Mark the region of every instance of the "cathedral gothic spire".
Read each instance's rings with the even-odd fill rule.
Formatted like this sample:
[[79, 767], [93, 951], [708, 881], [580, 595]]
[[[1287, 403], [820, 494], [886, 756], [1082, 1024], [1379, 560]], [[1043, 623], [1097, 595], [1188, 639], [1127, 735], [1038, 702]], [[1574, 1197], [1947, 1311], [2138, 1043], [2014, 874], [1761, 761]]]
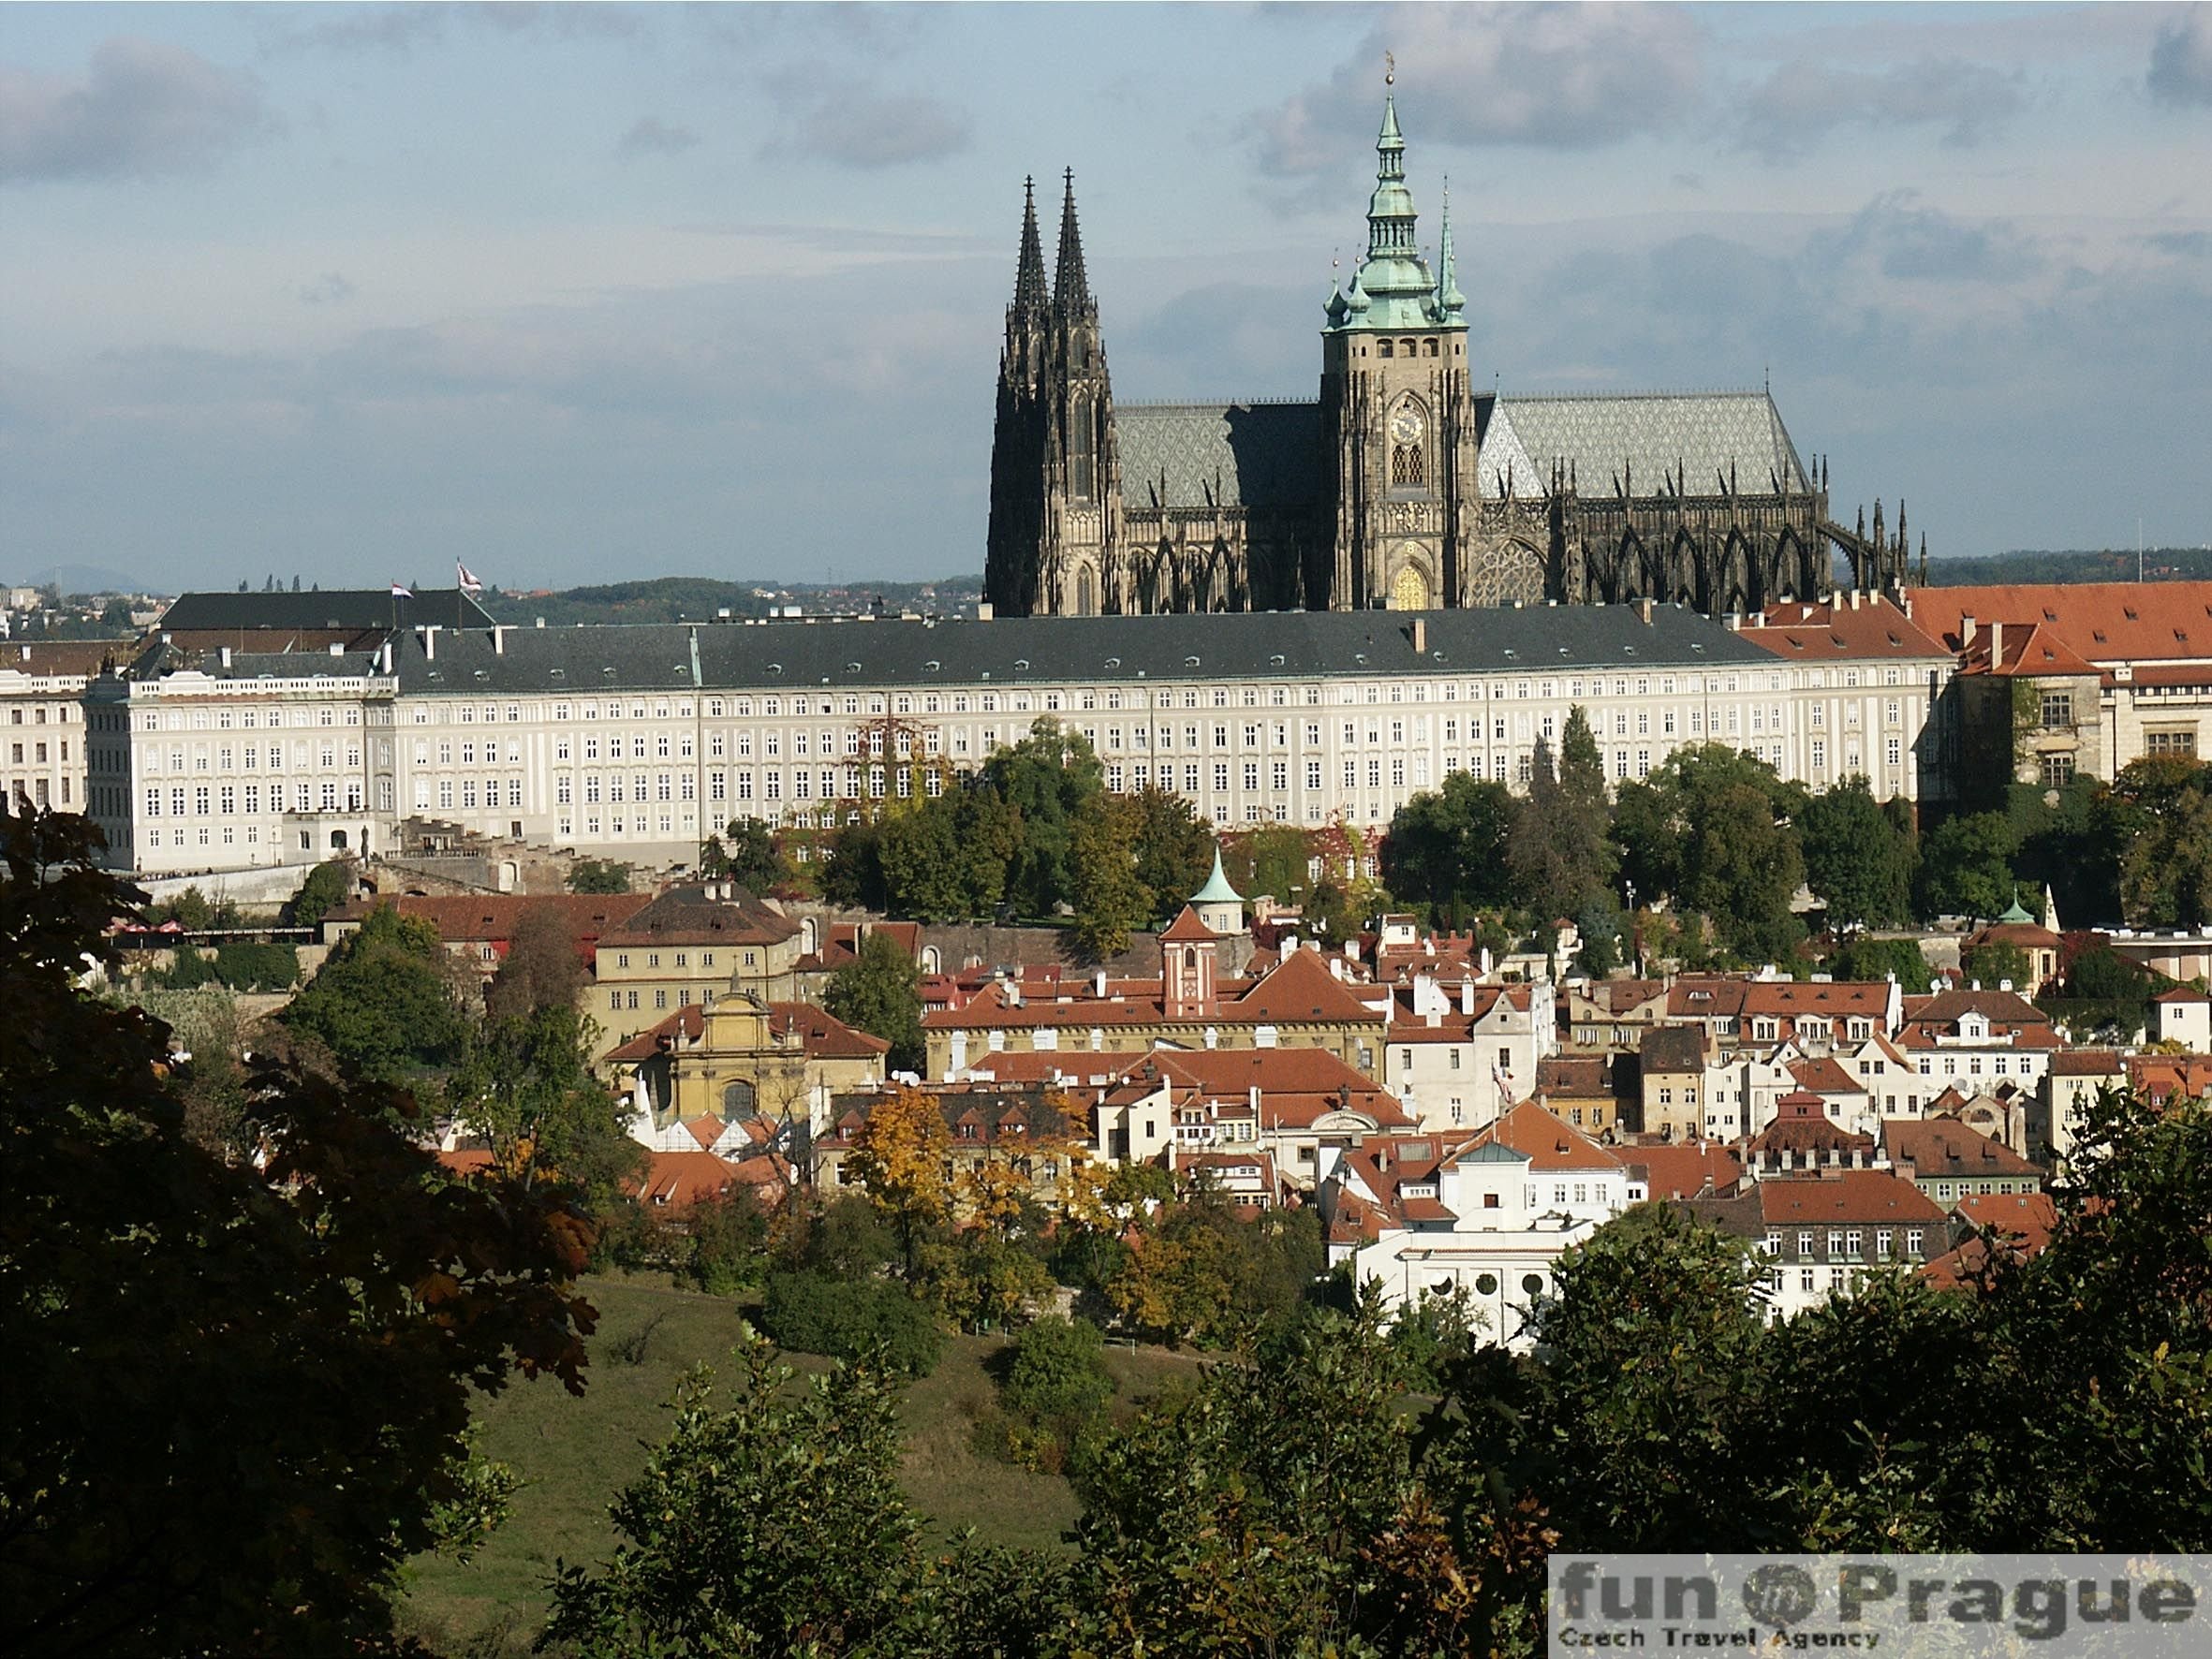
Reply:
[[1041, 315], [1048, 307], [1049, 298], [1035, 209], [1033, 178], [1025, 178], [1025, 203], [1017, 274], [1012, 304], [1014, 311], [1026, 316]]
[[1065, 173], [1065, 193], [1057, 255], [1057, 267], [1054, 286], [1055, 301], [1062, 313], [1078, 314], [1093, 305], [1084, 265], [1072, 184], [1072, 169]]

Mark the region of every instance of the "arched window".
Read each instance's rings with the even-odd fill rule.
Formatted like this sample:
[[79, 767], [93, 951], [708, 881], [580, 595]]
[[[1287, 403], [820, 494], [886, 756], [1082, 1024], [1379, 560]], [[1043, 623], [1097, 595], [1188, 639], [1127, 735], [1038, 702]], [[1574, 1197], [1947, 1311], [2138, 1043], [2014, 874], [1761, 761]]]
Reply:
[[1394, 343], [1387, 339], [1378, 342], [1376, 352], [1377, 356], [1387, 359], [1394, 357]]
[[722, 1117], [726, 1123], [738, 1121], [753, 1115], [756, 1104], [756, 1087], [750, 1080], [739, 1079], [727, 1084], [722, 1093]]
[[1097, 603], [1093, 572], [1087, 566], [1079, 570], [1076, 582], [1075, 609], [1077, 615], [1089, 616], [1097, 614]]
[[1428, 358], [1436, 358], [1438, 354], [1438, 345], [1437, 340], [1430, 338], [1424, 342], [1424, 348], [1423, 355]]
[[1194, 947], [1188, 947], [1185, 954], [1185, 966], [1187, 971], [1194, 975], [1197, 973], [1199, 965], [1199, 954]]
[[1079, 499], [1090, 500], [1094, 492], [1094, 437], [1090, 408], [1085, 401], [1078, 398], [1070, 406], [1069, 422], [1070, 485], [1072, 493]]
[[1415, 340], [1408, 338], [1400, 342], [1400, 347], [1403, 355], [1411, 358], [1417, 356], [1417, 344]]
[[1394, 445], [1392, 451], [1392, 485], [1396, 486], [1422, 486], [1425, 481], [1424, 449], [1419, 442]]

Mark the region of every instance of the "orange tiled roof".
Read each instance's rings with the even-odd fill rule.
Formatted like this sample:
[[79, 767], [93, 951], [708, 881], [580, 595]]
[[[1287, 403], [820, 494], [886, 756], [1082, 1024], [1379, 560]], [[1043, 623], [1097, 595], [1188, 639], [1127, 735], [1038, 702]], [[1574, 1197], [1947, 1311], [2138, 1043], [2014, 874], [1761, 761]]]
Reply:
[[1878, 595], [1855, 608], [1847, 602], [1792, 602], [1771, 608], [1761, 615], [1760, 625], [1743, 625], [1741, 638], [1789, 660], [1941, 658], [1949, 653], [1943, 645], [1921, 627], [1887, 596]]
[[1924, 1119], [1883, 1119], [1882, 1142], [1894, 1165], [1910, 1165], [1917, 1176], [1940, 1178], [2007, 1177], [2041, 1177], [2044, 1172], [2007, 1148], [1954, 1118], [1935, 1115]]
[[1902, 1221], [1941, 1221], [1945, 1212], [1910, 1182], [1887, 1171], [1849, 1169], [1817, 1176], [1788, 1177], [1759, 1182], [1756, 1189], [1762, 1221], [1770, 1226], [1814, 1225], [1839, 1222], [1891, 1224]]
[[1963, 618], [1975, 617], [1978, 637], [1985, 635], [1989, 623], [2002, 622], [2009, 636], [2015, 625], [2029, 624], [2047, 630], [2089, 663], [2166, 662], [2212, 656], [2212, 580], [2147, 583], [2106, 582], [1920, 588], [1912, 593], [1914, 620], [1952, 650], [1961, 649]]
[[1533, 1170], [1557, 1170], [1617, 1167], [1626, 1161], [1531, 1099], [1510, 1108], [1468, 1142], [1469, 1147], [1496, 1143], [1528, 1157]]

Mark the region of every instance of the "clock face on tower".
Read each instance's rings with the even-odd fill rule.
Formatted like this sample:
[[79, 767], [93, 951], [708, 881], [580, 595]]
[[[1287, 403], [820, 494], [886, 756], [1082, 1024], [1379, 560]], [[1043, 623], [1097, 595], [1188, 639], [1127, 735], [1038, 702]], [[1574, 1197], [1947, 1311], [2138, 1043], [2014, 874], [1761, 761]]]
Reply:
[[1406, 445], [1417, 443], [1424, 432], [1424, 422], [1419, 410], [1410, 404], [1402, 404], [1393, 413], [1390, 423], [1390, 433], [1394, 442]]

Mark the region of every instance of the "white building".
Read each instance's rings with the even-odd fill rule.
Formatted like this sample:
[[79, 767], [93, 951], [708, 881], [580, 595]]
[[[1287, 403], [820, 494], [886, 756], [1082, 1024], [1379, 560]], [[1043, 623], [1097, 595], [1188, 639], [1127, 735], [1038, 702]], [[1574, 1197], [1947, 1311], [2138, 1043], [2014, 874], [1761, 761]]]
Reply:
[[1526, 1102], [1468, 1140], [1455, 1144], [1433, 1138], [1380, 1138], [1335, 1156], [1319, 1193], [1332, 1260], [1349, 1256], [1356, 1284], [1378, 1283], [1388, 1307], [1412, 1306], [1427, 1293], [1459, 1291], [1479, 1310], [1493, 1339], [1521, 1349], [1529, 1345], [1528, 1316], [1551, 1293], [1557, 1256], [1647, 1195], [1639, 1172], [1533, 1102]]

